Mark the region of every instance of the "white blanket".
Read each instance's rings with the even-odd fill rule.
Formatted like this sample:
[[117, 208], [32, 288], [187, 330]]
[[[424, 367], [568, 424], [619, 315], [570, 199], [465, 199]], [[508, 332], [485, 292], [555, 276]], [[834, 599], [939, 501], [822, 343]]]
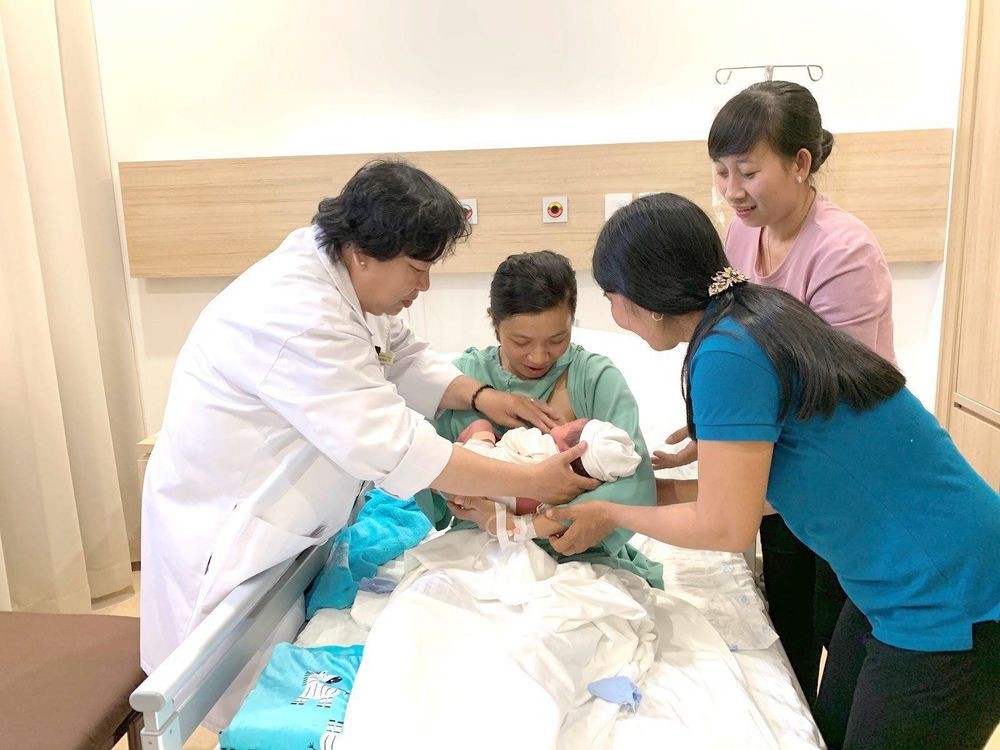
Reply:
[[[577, 563], [559, 564], [532, 544], [502, 550], [480, 531], [453, 532], [406, 553], [408, 572], [370, 632], [345, 721], [344, 748], [391, 747], [561, 749], [629, 747], [671, 741], [671, 746], [771, 748], [783, 747], [755, 701], [742, 670], [725, 640], [697, 609], [676, 596], [653, 590], [636, 576], [604, 567]], [[616, 675], [629, 676], [645, 694], [637, 715], [589, 695], [586, 688], [593, 680]]]
[[[665, 564], [668, 593], [652, 590], [634, 576], [579, 564], [559, 565], [530, 545], [522, 555], [502, 554], [476, 531], [455, 532], [407, 553], [408, 575], [394, 594], [362, 597], [351, 611], [321, 610], [295, 641], [300, 646], [347, 645], [366, 641], [371, 620], [380, 611], [350, 705], [345, 747], [483, 747], [608, 748], [664, 747], [817, 749], [824, 746], [763, 611], [763, 605], [741, 556], [676, 548], [639, 537], [634, 540], [648, 556]], [[616, 667], [638, 683], [644, 697], [636, 714], [581, 693], [579, 682]], [[379, 578], [404, 579], [405, 564], [400, 559], [379, 569]], [[623, 668], [624, 655], [633, 647], [633, 660]], [[587, 636], [600, 630], [600, 640]]]
[[592, 700], [585, 687], [593, 680], [621, 674], [638, 676], [652, 665], [655, 642], [653, 614], [639, 600], [652, 600], [648, 586], [639, 578], [600, 566], [573, 563], [560, 565], [533, 544], [502, 549], [482, 532], [469, 530], [450, 533], [406, 553], [409, 572], [370, 632], [345, 721], [344, 745], [348, 748], [399, 747], [467, 748], [473, 737], [477, 747], [556, 747], [565, 715]]

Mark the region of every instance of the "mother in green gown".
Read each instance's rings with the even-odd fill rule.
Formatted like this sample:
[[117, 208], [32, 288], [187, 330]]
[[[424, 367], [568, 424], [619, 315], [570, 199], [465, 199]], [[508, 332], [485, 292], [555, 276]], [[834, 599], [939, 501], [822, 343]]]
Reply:
[[[656, 492], [652, 466], [640, 429], [637, 404], [620, 371], [607, 357], [589, 352], [570, 340], [577, 299], [576, 276], [567, 258], [549, 250], [511, 255], [497, 268], [491, 284], [489, 314], [499, 346], [467, 349], [454, 363], [465, 374], [495, 388], [545, 401], [562, 422], [584, 417], [608, 421], [628, 432], [643, 460], [634, 474], [578, 496], [573, 503], [586, 502], [593, 497], [629, 505], [655, 505]], [[662, 588], [662, 566], [651, 561], [628, 544], [633, 532], [617, 528], [586, 552], [565, 558], [553, 550], [543, 535], [535, 542], [561, 562], [570, 560], [604, 564], [636, 573], [654, 586]], [[472, 508], [462, 509], [430, 489], [417, 494], [417, 502], [439, 530], [450, 525], [454, 529], [481, 526], [490, 514]], [[453, 442], [471, 422], [483, 416], [477, 412], [447, 410], [434, 421], [438, 433]], [[539, 516], [535, 521], [539, 534], [551, 533], [552, 522]], [[483, 506], [484, 500], [463, 504]], [[498, 438], [505, 428], [497, 428]]]

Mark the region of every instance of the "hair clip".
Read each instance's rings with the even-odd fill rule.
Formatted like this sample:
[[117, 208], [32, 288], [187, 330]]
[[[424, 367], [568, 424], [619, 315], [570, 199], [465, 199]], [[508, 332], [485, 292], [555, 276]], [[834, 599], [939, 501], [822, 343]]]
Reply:
[[741, 272], [730, 266], [728, 266], [713, 275], [712, 282], [708, 288], [708, 293], [709, 297], [715, 297], [735, 286], [749, 282], [749, 278]]

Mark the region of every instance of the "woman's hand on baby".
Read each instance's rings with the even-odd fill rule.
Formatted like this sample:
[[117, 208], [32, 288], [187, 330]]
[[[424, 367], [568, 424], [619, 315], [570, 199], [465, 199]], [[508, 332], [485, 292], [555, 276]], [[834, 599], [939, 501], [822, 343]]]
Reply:
[[614, 504], [605, 501], [589, 500], [572, 505], [547, 510], [544, 515], [548, 519], [559, 522], [570, 521], [571, 525], [563, 532], [549, 537], [549, 542], [556, 551], [564, 555], [573, 555], [581, 553], [601, 542], [617, 525], [613, 519]]
[[550, 457], [531, 467], [533, 474], [531, 486], [528, 490], [518, 494], [531, 497], [542, 503], [553, 505], [565, 503], [573, 499], [583, 492], [593, 490], [601, 484], [598, 480], [578, 475], [571, 467], [572, 462], [581, 457], [587, 449], [587, 443], [583, 441], [565, 451]]
[[544, 401], [495, 389], [489, 389], [481, 392], [476, 401], [477, 409], [493, 423], [511, 428], [529, 425], [535, 426], [544, 433], [548, 433], [553, 427], [560, 423], [558, 416], [554, 410]]
[[[693, 440], [677, 453], [670, 453], [662, 451], [654, 451], [651, 460], [654, 471], [675, 468], [689, 464], [697, 460], [697, 441]], [[689, 437], [689, 431], [687, 425], [677, 430], [665, 439], [667, 444], [674, 445]]]

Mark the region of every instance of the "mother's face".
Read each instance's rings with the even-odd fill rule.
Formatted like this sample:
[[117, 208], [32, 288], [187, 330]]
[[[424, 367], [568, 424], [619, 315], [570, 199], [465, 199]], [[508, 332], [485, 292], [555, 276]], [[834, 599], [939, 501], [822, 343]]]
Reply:
[[572, 323], [572, 315], [567, 304], [561, 305], [541, 312], [520, 314], [508, 317], [495, 325], [498, 340], [500, 344], [501, 363], [504, 368], [521, 379], [528, 380], [542, 378], [569, 348]]

